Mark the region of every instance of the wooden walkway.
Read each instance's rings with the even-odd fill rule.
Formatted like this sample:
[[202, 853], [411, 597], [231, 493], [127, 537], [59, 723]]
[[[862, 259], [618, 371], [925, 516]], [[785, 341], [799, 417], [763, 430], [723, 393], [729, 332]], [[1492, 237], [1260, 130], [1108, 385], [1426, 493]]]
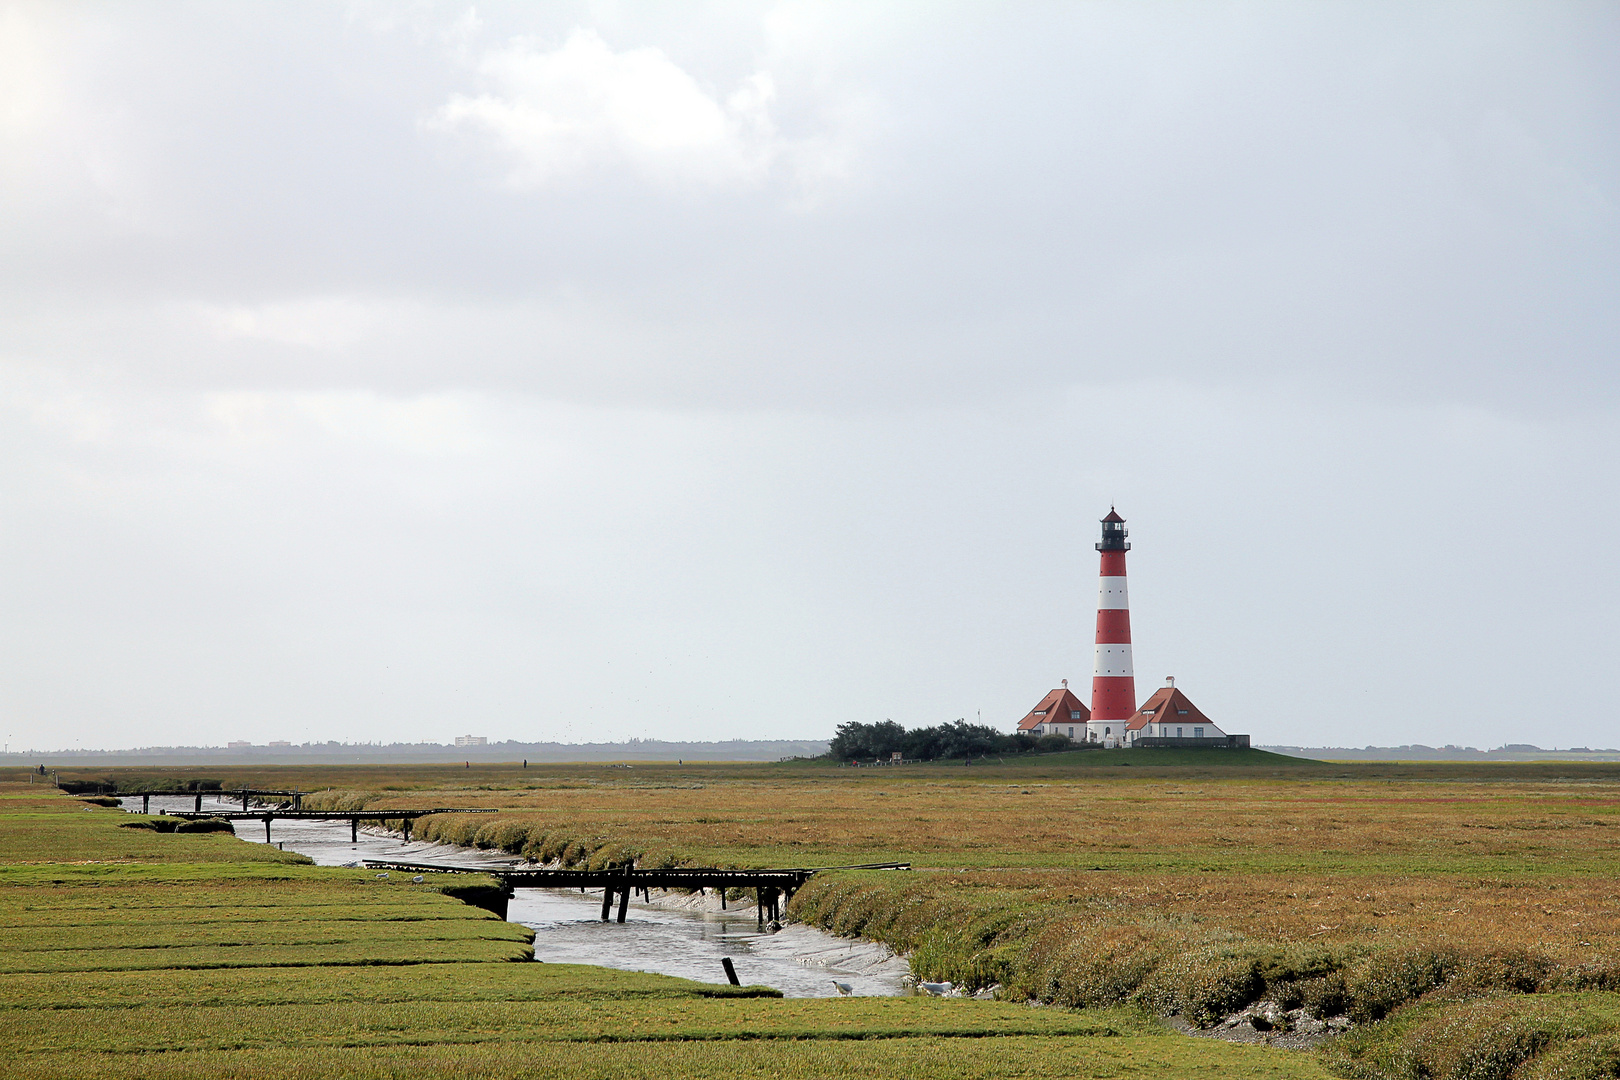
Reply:
[[832, 870], [910, 870], [910, 863], [883, 863], [807, 868], [751, 869], [689, 868], [636, 868], [633, 863], [602, 870], [469, 866], [365, 859], [368, 868], [418, 873], [461, 873], [490, 875], [500, 880], [508, 897], [514, 888], [603, 888], [601, 919], [606, 922], [611, 915], [615, 897], [618, 901], [617, 922], [625, 923], [630, 895], [639, 891], [646, 898], [651, 888], [696, 890], [714, 888], [720, 890], [722, 909], [726, 908], [726, 890], [738, 888], [754, 890], [758, 922], [780, 920], [781, 904], [815, 874]]
[[191, 796], [194, 800], [194, 813], [202, 813], [202, 800], [204, 796], [216, 797], [222, 800], [228, 797], [233, 800], [240, 797], [244, 811], [248, 810], [250, 799], [262, 796], [277, 796], [291, 799], [293, 810], [301, 810], [302, 799], [310, 792], [245, 788], [228, 790], [214, 789], [202, 791], [146, 790], [120, 790], [111, 785], [107, 790], [78, 793], [82, 795], [109, 796], [124, 799], [138, 796], [142, 798], [142, 814], [149, 813], [151, 797], [156, 796], [175, 798]]
[[435, 808], [431, 809], [393, 809], [350, 811], [313, 811], [270, 809], [243, 811], [169, 811], [168, 816], [191, 819], [218, 818], [234, 821], [241, 820], [263, 820], [265, 827], [265, 843], [270, 842], [272, 820], [347, 821], [351, 824], [351, 842], [358, 842], [358, 821], [401, 820], [404, 839], [409, 840], [412, 822], [417, 818], [437, 814], [460, 813], [496, 813], [494, 808]]

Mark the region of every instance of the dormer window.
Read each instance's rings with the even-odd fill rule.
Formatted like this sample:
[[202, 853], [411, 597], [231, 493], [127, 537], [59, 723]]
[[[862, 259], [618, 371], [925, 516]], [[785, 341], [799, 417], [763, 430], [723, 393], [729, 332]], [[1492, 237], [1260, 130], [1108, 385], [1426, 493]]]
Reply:
[[1082, 719], [1082, 713], [1078, 710], [1071, 710], [1071, 720], [1078, 720]]
[[1047, 710], [1038, 710], [1033, 714], [1036, 716], [1043, 717], [1047, 715]]

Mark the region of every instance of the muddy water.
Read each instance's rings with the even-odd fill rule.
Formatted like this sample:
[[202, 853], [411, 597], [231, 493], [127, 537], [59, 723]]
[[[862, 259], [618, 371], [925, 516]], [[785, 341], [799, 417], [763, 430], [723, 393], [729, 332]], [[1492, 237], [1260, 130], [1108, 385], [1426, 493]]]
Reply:
[[[720, 958], [731, 956], [741, 981], [772, 986], [793, 997], [836, 996], [835, 981], [852, 986], [857, 995], [895, 995], [907, 992], [901, 981], [907, 970], [904, 960], [887, 958], [879, 946], [842, 939], [805, 926], [791, 925], [774, 934], [759, 927], [751, 904], [729, 912], [685, 910], [634, 901], [625, 924], [600, 921], [601, 893], [561, 889], [516, 889], [507, 918], [534, 929], [536, 960], [588, 964], [678, 976], [708, 982], [724, 982]], [[286, 850], [305, 854], [321, 865], [346, 865], [369, 859], [499, 867], [513, 864], [511, 857], [448, 845], [410, 841], [363, 826], [357, 843], [351, 843], [349, 822], [277, 821], [272, 824], [271, 841]], [[152, 810], [193, 810], [193, 796], [152, 798]], [[237, 836], [246, 841], [264, 843], [263, 822], [234, 822]], [[241, 810], [241, 803], [204, 798], [203, 810]], [[139, 811], [139, 800], [130, 799], [124, 808]]]

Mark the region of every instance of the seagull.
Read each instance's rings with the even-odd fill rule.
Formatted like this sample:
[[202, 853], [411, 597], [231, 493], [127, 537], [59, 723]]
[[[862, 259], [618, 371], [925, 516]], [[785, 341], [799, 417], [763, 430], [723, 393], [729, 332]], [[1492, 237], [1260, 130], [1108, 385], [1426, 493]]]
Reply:
[[375, 878], [380, 880], [389, 878], [389, 874], [386, 872], [375, 874]]
[[852, 996], [854, 988], [851, 984], [833, 980], [833, 984], [837, 989], [840, 996]]
[[415, 876], [410, 880], [414, 884], [419, 884], [423, 883], [425, 879], [424, 876], [419, 874]]
[[949, 981], [937, 983], [931, 982], [920, 982], [917, 984], [919, 989], [932, 996], [944, 996], [950, 993], [953, 988], [953, 984]]

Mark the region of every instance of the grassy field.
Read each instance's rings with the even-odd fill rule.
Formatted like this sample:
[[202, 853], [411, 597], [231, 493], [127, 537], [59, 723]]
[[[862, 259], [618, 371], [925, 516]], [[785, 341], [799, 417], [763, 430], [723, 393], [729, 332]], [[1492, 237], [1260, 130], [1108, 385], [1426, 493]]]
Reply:
[[[630, 858], [652, 865], [808, 866], [910, 860], [913, 872], [821, 874], [792, 900], [790, 915], [838, 932], [864, 934], [910, 951], [919, 976], [1000, 988], [1003, 999], [1083, 1008], [1081, 1012], [971, 1002], [696, 1002], [680, 1014], [613, 1006], [639, 1033], [634, 1050], [593, 1027], [587, 1010], [564, 1022], [524, 997], [483, 1040], [464, 1037], [479, 1014], [434, 1006], [432, 1029], [469, 1046], [469, 1076], [511, 1068], [510, 1044], [531, 1045], [541, 1061], [558, 1042], [541, 1031], [589, 1042], [602, 1075], [629, 1074], [663, 1060], [683, 1075], [868, 1071], [863, 1060], [908, 1076], [933, 1054], [964, 1075], [1166, 1075], [1317, 1075], [1484, 1080], [1514, 1076], [1620, 1076], [1615, 989], [1620, 987], [1620, 766], [1597, 764], [1311, 763], [1269, 755], [1140, 750], [1065, 754], [988, 763], [853, 769], [819, 763], [262, 769], [205, 773], [225, 784], [313, 789], [312, 807], [498, 805], [497, 816], [423, 818], [419, 835], [595, 867]], [[1167, 1035], [1150, 1017], [1174, 1012], [1199, 1024], [1264, 1001], [1354, 1018], [1353, 1033], [1309, 1055]], [[269, 859], [268, 850], [218, 837], [149, 834], [122, 841], [121, 860], [138, 862], [173, 844], [199, 844], [196, 862], [141, 864], [183, 887], [186, 874], [310, 873]], [[387, 1053], [356, 1018], [334, 1014], [329, 1030], [349, 1069], [389, 1076]], [[235, 1048], [201, 1039], [186, 1052], [244, 1070], [275, 1047], [237, 1033]], [[317, 916], [283, 948], [321, 950], [338, 930]], [[943, 1007], [995, 1029], [927, 1028], [923, 1018]], [[423, 956], [461, 948], [456, 929], [416, 940]], [[55, 910], [4, 931], [67, 929]], [[748, 1053], [705, 1057], [730, 1029]], [[558, 1000], [583, 1009], [597, 991], [578, 984]], [[219, 844], [257, 853], [229, 863], [213, 861]], [[1083, 1030], [1040, 1027], [1034, 1016], [1094, 1025]], [[182, 1021], [152, 1014], [154, 1030], [176, 1032]], [[82, 774], [140, 783], [136, 770]], [[6, 825], [0, 824], [0, 853], [14, 859]], [[207, 931], [227, 939], [241, 928], [213, 923]], [[841, 1058], [853, 1038], [872, 1053]], [[778, 1054], [778, 1043], [806, 1046], [804, 1055]], [[109, 1050], [85, 1042], [86, 1062]], [[169, 780], [205, 775], [165, 769]]]
[[[15, 781], [0, 784], [0, 1075], [55, 1077], [417, 1077], [602, 1077], [1041, 1076], [1315, 1078], [1328, 1076], [1319, 1060], [1282, 1051], [1190, 1040], [1170, 1032], [1139, 1009], [1034, 1009], [1020, 1004], [922, 998], [785, 1001], [766, 988], [738, 989], [618, 970], [531, 963], [530, 933], [448, 896], [467, 879], [432, 875], [421, 885], [360, 871], [312, 867], [301, 857], [218, 834], [154, 832], [120, 827], [130, 816]], [[440, 779], [380, 798], [429, 798], [445, 789]]]

